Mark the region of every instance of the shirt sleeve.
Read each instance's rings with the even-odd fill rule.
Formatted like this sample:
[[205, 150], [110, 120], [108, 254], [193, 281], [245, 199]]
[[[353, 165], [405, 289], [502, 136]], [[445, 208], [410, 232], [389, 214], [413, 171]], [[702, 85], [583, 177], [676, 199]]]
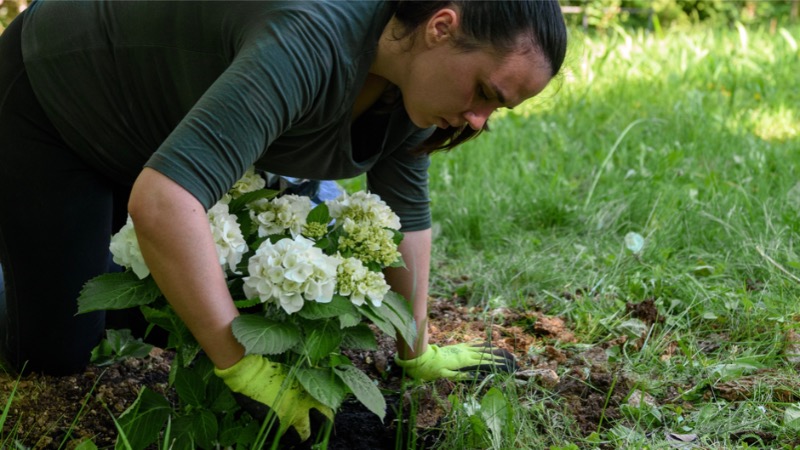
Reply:
[[431, 135], [432, 130], [420, 130], [409, 137], [400, 148], [393, 152], [387, 157], [377, 162], [367, 173], [367, 184], [370, 192], [377, 194], [385, 201], [400, 218], [401, 222], [401, 231], [417, 231], [427, 229], [431, 227], [430, 203], [428, 185], [428, 170], [431, 158], [427, 155], [416, 155], [412, 152]]
[[272, 20], [247, 40], [228, 67], [201, 97], [148, 161], [146, 165], [171, 178], [190, 192], [208, 209], [227, 191], [262, 154], [270, 143], [300, 120], [321, 94], [327, 81], [326, 69], [331, 67], [332, 53], [308, 25], [296, 17], [287, 17], [280, 20]]

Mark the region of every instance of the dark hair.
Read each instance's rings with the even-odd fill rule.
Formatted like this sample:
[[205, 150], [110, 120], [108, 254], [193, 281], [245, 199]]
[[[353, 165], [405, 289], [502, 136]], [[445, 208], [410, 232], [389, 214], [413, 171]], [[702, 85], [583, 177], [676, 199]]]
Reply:
[[[567, 44], [567, 32], [560, 6], [557, 0], [520, 0], [498, 1], [454, 0], [433, 1], [399, 0], [395, 6], [394, 16], [404, 27], [405, 34], [401, 38], [412, 34], [438, 10], [451, 5], [456, 6], [460, 12], [461, 23], [460, 28], [461, 34], [457, 37], [456, 44], [467, 52], [490, 46], [501, 58], [520, 48], [520, 38], [528, 40], [531, 51], [540, 53], [549, 64], [552, 76], [557, 75], [564, 61]], [[420, 153], [431, 153], [438, 150], [449, 150], [480, 134], [482, 130], [473, 130], [467, 125], [457, 128], [436, 129], [432, 136], [425, 141], [419, 149]]]

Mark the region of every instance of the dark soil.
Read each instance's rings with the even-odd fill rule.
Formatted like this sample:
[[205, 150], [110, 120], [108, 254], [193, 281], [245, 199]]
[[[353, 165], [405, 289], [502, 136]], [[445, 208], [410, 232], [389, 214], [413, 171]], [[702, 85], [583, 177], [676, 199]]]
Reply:
[[[491, 320], [477, 319], [470, 308], [459, 305], [459, 299], [431, 300], [430, 309], [431, 342], [441, 345], [481, 340], [490, 334], [494, 344], [516, 354], [520, 368], [515, 377], [522, 380], [534, 379], [538, 384], [560, 395], [564, 401], [560, 408], [567, 407], [577, 420], [577, 425], [586, 434], [611, 425], [620, 415], [618, 407], [630, 392], [630, 382], [610, 366], [603, 347], [580, 353], [563, 352], [551, 344], [574, 342], [576, 338], [561, 319], [536, 312], [495, 311]], [[146, 358], [130, 359], [102, 368], [91, 365], [80, 375], [57, 377], [29, 374], [18, 380], [11, 375], [0, 374], [0, 400], [4, 406], [14, 388], [13, 401], [4, 425], [2, 436], [15, 436], [21, 444], [34, 449], [71, 448], [90, 438], [99, 448], [113, 448], [117, 434], [112, 416], [117, 417], [135, 401], [138, 391], [145, 386], [174, 399], [167, 382], [172, 353], [155, 348]], [[435, 446], [437, 425], [447, 413], [447, 397], [456, 387], [451, 381], [443, 380], [406, 390], [401, 389], [401, 377], [392, 363], [395, 342], [379, 334], [379, 350], [347, 355], [374, 379], [385, 392], [397, 392], [387, 395], [388, 413], [384, 422], [355, 401], [347, 401], [337, 413], [328, 449], [395, 449], [398, 440], [408, 436], [409, 427], [416, 427], [416, 449]], [[659, 320], [644, 306], [629, 311], [650, 320]], [[410, 410], [412, 396], [416, 411], [411, 425], [407, 414], [397, 413]], [[545, 350], [538, 353], [529, 351], [532, 345]], [[621, 345], [625, 340], [605, 345]], [[294, 448], [310, 447], [307, 443]]]

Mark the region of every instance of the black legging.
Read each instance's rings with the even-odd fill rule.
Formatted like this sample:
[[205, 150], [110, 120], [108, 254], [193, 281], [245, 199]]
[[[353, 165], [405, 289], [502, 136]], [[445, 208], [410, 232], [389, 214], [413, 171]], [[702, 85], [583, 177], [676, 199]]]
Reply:
[[76, 315], [78, 294], [86, 281], [110, 270], [108, 247], [111, 234], [124, 223], [130, 187], [117, 185], [84, 163], [64, 142], [43, 111], [33, 92], [23, 64], [20, 43], [23, 13], [13, 21], [0, 38], [0, 180], [0, 260], [4, 273], [7, 316], [0, 319], [0, 334], [6, 359], [18, 369], [25, 365], [30, 370], [55, 374], [79, 372], [88, 362], [91, 349], [99, 342], [105, 328], [106, 314], [101, 312]]

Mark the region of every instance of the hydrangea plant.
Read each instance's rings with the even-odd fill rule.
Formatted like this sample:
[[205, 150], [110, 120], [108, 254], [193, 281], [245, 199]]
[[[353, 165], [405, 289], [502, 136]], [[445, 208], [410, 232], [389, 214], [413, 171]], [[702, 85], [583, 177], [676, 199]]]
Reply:
[[[264, 179], [251, 168], [218, 203], [208, 210], [209, 223], [215, 242], [221, 270], [225, 273], [230, 292], [241, 314], [232, 324], [233, 333], [249, 354], [260, 354], [291, 367], [298, 380], [311, 395], [335, 411], [349, 393], [382, 418], [385, 414], [385, 401], [373, 382], [344, 355], [343, 349], [375, 349], [376, 341], [370, 324], [393, 337], [401, 336], [406, 342], [414, 342], [416, 330], [408, 301], [390, 290], [382, 272], [385, 267], [399, 267], [403, 264], [397, 246], [402, 238], [399, 217], [376, 195], [359, 191], [314, 206], [307, 197], [283, 194], [265, 188]], [[181, 378], [181, 371], [196, 370], [200, 347], [166, 301], [151, 276], [138, 246], [133, 222], [128, 218], [126, 225], [112, 237], [110, 247], [114, 262], [125, 268], [124, 272], [101, 275], [86, 284], [79, 299], [79, 312], [139, 307], [151, 325], [161, 327], [169, 333], [168, 348], [176, 349], [176, 360], [172, 367], [171, 382]], [[206, 359], [201, 377], [207, 383], [211, 368]]]

